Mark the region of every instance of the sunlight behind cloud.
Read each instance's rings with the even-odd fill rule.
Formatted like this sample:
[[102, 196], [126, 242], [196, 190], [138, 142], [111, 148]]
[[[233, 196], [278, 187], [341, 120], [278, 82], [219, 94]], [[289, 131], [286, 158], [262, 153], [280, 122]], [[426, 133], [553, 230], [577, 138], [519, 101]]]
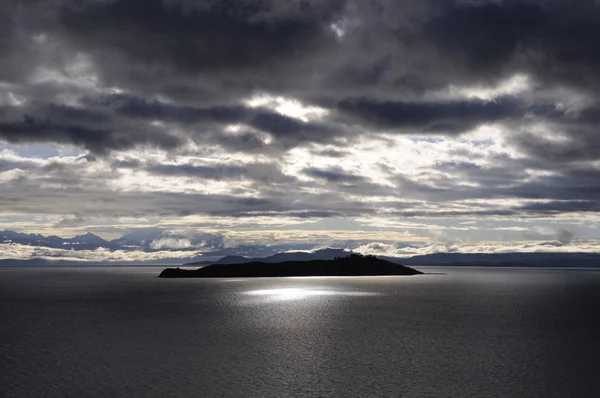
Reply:
[[520, 74], [516, 74], [500, 82], [495, 86], [460, 86], [450, 85], [448, 89], [439, 95], [443, 97], [447, 96], [451, 98], [461, 97], [468, 98], [478, 98], [484, 100], [491, 100], [502, 96], [523, 94], [532, 88], [532, 82], [528, 75]]
[[307, 106], [303, 104], [298, 100], [293, 98], [277, 96], [273, 96], [262, 93], [254, 96], [244, 101], [247, 106], [252, 107], [264, 107], [273, 109], [283, 115], [302, 120], [303, 122], [307, 122], [320, 119], [329, 114], [328, 110], [323, 108], [312, 106]]

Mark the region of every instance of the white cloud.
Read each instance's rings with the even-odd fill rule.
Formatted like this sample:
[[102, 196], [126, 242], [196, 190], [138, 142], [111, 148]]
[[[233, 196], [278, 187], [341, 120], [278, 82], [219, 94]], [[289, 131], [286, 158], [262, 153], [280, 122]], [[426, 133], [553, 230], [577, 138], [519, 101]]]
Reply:
[[5, 259], [10, 259], [25, 260], [33, 258], [47, 260], [83, 261], [92, 262], [143, 262], [170, 259], [168, 260], [187, 259], [200, 254], [200, 253], [185, 251], [174, 251], [166, 250], [149, 252], [134, 250], [120, 250], [112, 251], [101, 248], [94, 250], [69, 250], [16, 244], [12, 243], [0, 243], [0, 258]]
[[536, 241], [525, 241], [521, 242], [461, 242], [435, 243], [420, 245], [399, 246], [394, 244], [377, 242], [373, 242], [356, 247], [354, 251], [364, 254], [370, 254], [383, 256], [402, 257], [408, 257], [416, 255], [423, 255], [439, 253], [473, 253], [484, 254], [507, 253], [521, 252], [526, 253], [598, 253], [600, 250], [600, 242], [596, 241], [572, 241], [569, 243], [564, 243], [556, 241], [548, 241], [544, 242]]
[[314, 106], [308, 106], [302, 103], [297, 99], [278, 96], [274, 96], [264, 93], [252, 96], [244, 101], [245, 104], [251, 107], [263, 107], [270, 108], [280, 113], [280, 114], [301, 120], [305, 122], [319, 120], [330, 113], [327, 109]]
[[491, 100], [501, 96], [522, 94], [532, 89], [533, 83], [529, 76], [522, 74], [516, 74], [500, 82], [494, 86], [460, 86], [452, 85], [446, 90], [439, 93], [433, 94], [435, 96], [451, 98], [476, 98], [484, 100]]
[[185, 249], [193, 247], [191, 243], [188, 239], [182, 238], [172, 238], [166, 237], [164, 238], [156, 239], [151, 242], [150, 247], [155, 250], [168, 249]]

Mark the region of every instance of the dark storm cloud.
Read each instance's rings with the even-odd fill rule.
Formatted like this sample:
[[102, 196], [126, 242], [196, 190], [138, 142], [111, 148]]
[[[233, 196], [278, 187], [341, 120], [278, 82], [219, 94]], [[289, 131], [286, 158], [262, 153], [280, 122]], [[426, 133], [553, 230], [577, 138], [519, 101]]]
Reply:
[[[464, 204], [471, 200], [499, 200], [515, 198], [523, 200], [526, 204], [506, 206], [504, 210], [499, 210], [500, 203], [489, 204], [495, 209], [480, 211], [486, 204], [474, 203], [473, 211], [455, 211], [439, 213], [443, 216], [490, 215], [535, 215], [590, 212], [597, 212], [600, 208], [600, 189], [597, 184], [600, 179], [600, 170], [593, 167], [566, 167], [554, 169], [545, 164], [536, 163], [525, 159], [504, 159], [496, 165], [483, 167], [469, 162], [442, 162], [432, 169], [448, 174], [439, 175], [434, 173], [423, 176], [417, 181], [403, 176], [396, 176], [400, 193], [407, 198], [441, 204], [445, 202], [449, 205], [456, 202]], [[401, 213], [406, 216], [437, 214], [435, 209], [418, 212], [412, 211]], [[540, 172], [546, 173], [540, 177], [534, 174]]]
[[27, 16], [27, 12], [21, 8], [18, 0], [6, 0], [1, 2], [0, 7], [0, 60], [0, 81], [7, 82], [21, 82], [26, 78], [28, 73], [35, 69], [36, 65], [40, 60], [38, 55], [32, 47], [31, 38], [24, 34], [23, 30], [29, 30], [28, 27], [23, 26], [26, 22]]
[[[7, 141], [13, 143], [46, 142], [51, 142], [80, 145], [90, 150], [98, 152], [118, 147], [124, 148], [131, 147], [131, 145], [119, 145], [112, 139], [110, 130], [90, 129], [74, 125], [65, 125], [54, 123], [52, 121], [41, 119], [37, 119], [28, 115], [24, 115], [23, 119], [19, 121], [9, 122], [1, 122], [0, 127], [1, 137]], [[131, 142], [128, 138], [123, 144]]]
[[600, 211], [600, 204], [594, 201], [576, 200], [569, 200], [565, 201], [535, 202], [518, 207], [519, 211], [547, 214], [571, 213], [574, 212], [596, 212]]
[[453, 178], [459, 177], [462, 181], [466, 180], [472, 183], [475, 183], [482, 187], [490, 188], [495, 187], [515, 186], [521, 183], [529, 177], [528, 170], [521, 162], [509, 158], [508, 161], [497, 161], [496, 164], [484, 166], [469, 162], [447, 161], [440, 162], [432, 168]]
[[[450, 165], [441, 164], [440, 169], [450, 173], [444, 177], [435, 174], [424, 177], [417, 181], [403, 176], [396, 177], [400, 193], [408, 198], [440, 203], [478, 199], [504, 199], [517, 198], [525, 200], [550, 200], [554, 207], [560, 201], [574, 201], [582, 211], [590, 211], [589, 201], [600, 201], [600, 188], [597, 183], [600, 172], [587, 169], [567, 170], [544, 176], [531, 177], [526, 168], [519, 170], [519, 161], [515, 159], [513, 168], [503, 168], [499, 165], [495, 167], [482, 168], [471, 164], [460, 164], [460, 168]], [[538, 210], [542, 211], [547, 204], [534, 203], [525, 207], [514, 206], [514, 210], [529, 210], [534, 213]], [[566, 205], [562, 208], [566, 212], [577, 211]], [[534, 172], [540, 170], [530, 170]]]
[[[597, 22], [600, 12], [598, 5], [592, 0], [580, 0], [575, 7], [565, 0], [445, 1], [304, 1], [300, 2], [248, 1], [125, 0], [87, 1], [48, 0], [35, 7], [25, 3], [19, 8], [5, 5], [8, 20], [29, 23], [8, 24], [3, 33], [9, 40], [23, 31], [48, 31], [74, 49], [92, 54], [104, 77], [128, 85], [148, 85], [154, 88], [186, 88], [187, 77], [211, 77], [214, 83], [228, 83], [230, 89], [241, 90], [299, 88], [302, 81], [312, 89], [327, 81], [326, 90], [347, 91], [352, 84], [362, 88], [384, 90], [387, 85], [392, 91], [415, 87], [427, 89], [465, 82], [494, 81], [517, 72], [529, 73], [543, 82], [572, 84], [597, 82], [592, 69], [600, 64], [600, 52], [591, 39], [600, 33]], [[344, 31], [342, 37], [337, 38], [332, 25]], [[202, 92], [192, 85], [193, 95], [202, 96]], [[23, 9], [31, 14], [26, 21], [22, 15]], [[336, 75], [346, 75], [347, 79], [330, 79]], [[308, 79], [320, 76], [314, 86]], [[311, 68], [316, 65], [323, 67], [318, 72]], [[209, 90], [211, 81], [203, 81]]]
[[333, 183], [349, 183], [360, 182], [364, 180], [364, 177], [349, 173], [343, 170], [334, 168], [326, 170], [315, 168], [307, 168], [303, 170], [303, 173], [314, 178], [321, 179]]
[[331, 137], [333, 131], [324, 126], [320, 126], [316, 124], [303, 122], [277, 113], [263, 111], [256, 114], [252, 119], [249, 124], [253, 127], [270, 133], [276, 137], [281, 138], [293, 137], [295, 141], [301, 141], [308, 140], [314, 142], [327, 142]]
[[226, 102], [257, 91], [287, 90], [286, 81], [306, 81], [304, 74], [314, 73], [316, 66], [324, 64], [318, 56], [337, 45], [336, 38], [330, 28], [330, 24], [342, 17], [346, 2], [321, 0], [296, 2], [262, 1], [244, 0], [240, 1], [132, 0], [83, 1], [55, 0], [31, 8], [32, 19], [61, 43], [65, 51], [84, 53], [91, 56], [103, 84], [117, 86], [148, 95], [162, 94], [183, 102], [213, 104], [220, 101]]
[[511, 210], [495, 209], [497, 210], [480, 210], [458, 211], [403, 211], [390, 213], [390, 216], [401, 217], [440, 217], [444, 218], [449, 217], [479, 217], [500, 216], [504, 217], [509, 216], [515, 216], [519, 214], [517, 211]]
[[305, 55], [334, 39], [327, 28], [327, 22], [334, 20], [343, 9], [344, 1], [267, 2], [222, 0], [218, 1], [195, 1], [177, 0], [173, 1], [147, 0], [142, 3], [133, 0], [88, 2], [87, 6], [77, 2], [69, 2], [59, 10], [59, 22], [66, 33], [77, 45], [101, 52], [110, 47], [140, 63], [153, 63], [178, 71], [193, 73], [221, 70], [237, 72], [248, 68], [267, 69], [272, 59], [302, 60]]
[[[122, 117], [148, 122], [153, 121], [161, 121], [189, 127], [191, 138], [205, 142], [209, 142], [221, 144], [232, 149], [242, 149], [246, 145], [250, 151], [268, 146], [254, 134], [249, 132], [232, 136], [221, 130], [228, 125], [243, 125], [269, 134], [285, 145], [293, 145], [305, 142], [327, 142], [342, 132], [327, 125], [305, 122], [278, 113], [266, 108], [247, 107], [239, 104], [219, 105], [204, 108], [187, 106], [178, 106], [169, 104], [156, 100], [149, 101], [144, 99], [127, 95], [111, 95], [96, 99], [85, 99], [87, 104], [104, 112], [111, 111]], [[216, 129], [220, 134], [210, 133]]]
[[534, 77], [544, 82], [583, 85], [591, 83], [596, 86], [598, 82], [592, 71], [600, 65], [600, 51], [592, 39], [600, 34], [600, 26], [597, 22], [600, 16], [600, 9], [598, 3], [592, 0], [579, 1], [576, 5], [568, 1], [519, 1], [510, 0], [497, 2], [486, 1], [472, 2], [445, 2], [441, 9], [441, 13], [429, 20], [425, 26], [430, 40], [437, 43], [443, 57], [456, 59], [478, 76], [485, 74], [501, 74], [508, 69], [530, 71]]
[[0, 137], [11, 143], [53, 142], [61, 144], [73, 144], [97, 153], [102, 153], [108, 150], [115, 150], [129, 149], [139, 145], [143, 145], [165, 149], [174, 149], [182, 143], [180, 139], [174, 136], [157, 132], [133, 130], [121, 131], [115, 135], [111, 130], [88, 128], [71, 124], [61, 124], [45, 119], [38, 119], [25, 114], [22, 120], [9, 122], [0, 122]]
[[522, 127], [518, 132], [508, 135], [509, 142], [530, 157], [532, 161], [551, 163], [555, 167], [559, 165], [563, 168], [570, 168], [570, 163], [579, 163], [583, 161], [593, 161], [600, 158], [600, 143], [597, 132], [597, 126], [600, 121], [600, 99], [596, 97], [591, 104], [581, 109], [565, 112], [553, 112], [548, 114], [548, 118], [542, 120], [546, 125], [547, 133], [531, 132], [528, 126]]
[[12, 143], [51, 142], [77, 145], [94, 152], [100, 153], [111, 150], [129, 149], [138, 145], [143, 145], [165, 149], [174, 149], [183, 143], [180, 138], [162, 130], [158, 130], [151, 126], [144, 126], [113, 122], [113, 118], [107, 114], [77, 107], [48, 103], [41, 103], [33, 101], [24, 106], [13, 109], [5, 108], [0, 110], [0, 137]]
[[[397, 195], [416, 200], [448, 202], [472, 199], [546, 199], [547, 204], [533, 203], [505, 210], [474, 210], [473, 215], [507, 215], [529, 211], [533, 213], [589, 211], [600, 198], [596, 166], [591, 163], [600, 157], [597, 126], [600, 121], [599, 81], [600, 51], [595, 38], [600, 36], [600, 6], [596, 1], [536, 0], [461, 1], [433, 0], [380, 1], [326, 0], [287, 1], [87, 0], [4, 1], [0, 5], [0, 139], [13, 143], [49, 142], [75, 144], [100, 157], [136, 147], [158, 148], [170, 153], [188, 150], [191, 142], [227, 153], [240, 152], [274, 158], [301, 144], [319, 155], [343, 159], [350, 139], [382, 131], [404, 134], [460, 135], [486, 123], [503, 125], [506, 143], [526, 158], [493, 159], [486, 167], [468, 162], [443, 162], [418, 178], [390, 176], [397, 188], [381, 188], [364, 177], [338, 169], [306, 168], [303, 173], [318, 180], [309, 187], [332, 185], [339, 189], [322, 203], [340, 203], [350, 195]], [[134, 160], [113, 164], [115, 168], [145, 168], [151, 174], [223, 180], [248, 179], [274, 198], [282, 192], [281, 184], [289, 183], [290, 196], [299, 192], [301, 184], [272, 166], [214, 166], [150, 164]], [[290, 97], [331, 111], [318, 120], [302, 121], [264, 106], [252, 107], [245, 100], [256, 94]], [[517, 96], [503, 95], [487, 100], [452, 94], [450, 87], [490, 87], [518, 74], [530, 79], [530, 90]], [[238, 204], [243, 212], [273, 209], [291, 211], [320, 212], [320, 208], [287, 208], [272, 198]], [[187, 202], [181, 206], [166, 198], [160, 207], [184, 214], [205, 211], [234, 212], [216, 205], [202, 210]], [[56, 184], [67, 184], [66, 170], [51, 170]], [[10, 164], [3, 160], [0, 170], [34, 167], [24, 162]], [[311, 144], [329, 144], [325, 150]], [[454, 211], [447, 216], [470, 213]]]
[[[197, 2], [152, 0], [142, 2], [129, 0], [76, 2], [57, 0], [37, 2], [3, 2], [0, 35], [2, 67], [9, 81], [17, 83], [20, 79], [9, 74], [10, 70], [23, 71], [19, 63], [29, 52], [40, 58], [23, 63], [34, 70], [38, 67], [59, 67], [67, 77], [68, 60], [77, 54], [90, 55], [101, 84], [123, 86], [141, 94], [181, 96], [193, 103], [204, 103], [205, 108], [189, 107], [185, 103], [169, 105], [155, 101], [138, 100], [135, 96], [104, 96], [94, 99], [95, 91], [71, 89], [84, 108], [105, 104], [106, 119], [101, 121], [83, 120], [87, 109], [70, 109], [60, 104], [49, 104], [41, 116], [29, 107], [9, 110], [15, 115], [8, 117], [0, 112], [0, 137], [15, 143], [40, 142], [72, 143], [98, 153], [110, 150], [128, 149], [138, 145], [153, 146], [168, 150], [183, 145], [188, 141], [165, 131], [134, 123], [135, 118], [170, 121], [182, 124], [211, 123], [218, 125], [199, 127], [207, 142], [231, 149], [257, 151], [267, 146], [251, 132], [235, 137], [222, 132], [221, 123], [239, 123], [271, 134], [287, 148], [308, 141], [327, 141], [332, 134], [331, 129], [299, 121], [262, 108], [254, 110], [234, 104], [243, 92], [248, 94], [264, 88], [260, 82], [281, 86], [282, 80], [274, 79], [273, 64], [280, 79], [292, 65], [304, 65], [321, 48], [334, 45], [335, 37], [329, 26], [344, 9], [344, 1], [319, 1], [295, 3], [239, 1]], [[45, 86], [44, 98], [52, 102], [66, 88]], [[29, 99], [39, 90], [39, 82], [27, 87], [10, 87], [12, 91], [23, 91]], [[48, 55], [50, 46], [58, 51]]]
[[[336, 198], [329, 198], [329, 201], [335, 200], [340, 201], [350, 201], [350, 197], [354, 196], [367, 198], [372, 197], [392, 196], [396, 193], [394, 188], [371, 181], [368, 177], [352, 173], [336, 167], [325, 169], [310, 167], [302, 170], [302, 173], [315, 179], [317, 181], [310, 183], [304, 183], [305, 186], [316, 188], [324, 186], [331, 187], [335, 186], [334, 190]], [[364, 211], [371, 206], [367, 205]], [[369, 210], [374, 212], [374, 208]]]
[[343, 100], [336, 105], [338, 109], [356, 118], [362, 119], [365, 123], [386, 129], [412, 129], [417, 132], [438, 134], [443, 133], [462, 133], [484, 123], [490, 123], [511, 118], [523, 117], [527, 108], [517, 99], [508, 97], [492, 101], [471, 100], [463, 101], [443, 101], [430, 103], [379, 101], [368, 99]]
[[[343, 121], [368, 127], [432, 134], [458, 134], [484, 123], [512, 121], [530, 113], [543, 118], [549, 115], [537, 105], [535, 98], [528, 103], [507, 97], [491, 101], [422, 101], [420, 94], [454, 85], [492, 83], [521, 72], [545, 87], [569, 84], [583, 90], [596, 85], [594, 70], [600, 59], [600, 52], [590, 39], [598, 34], [599, 7], [592, 1], [582, 1], [574, 8], [564, 1], [405, 1], [401, 2], [319, 1], [288, 2], [151, 0], [142, 2], [133, 0], [4, 2], [4, 23], [0, 29], [0, 48], [4, 50], [3, 66], [13, 68], [13, 53], [34, 54], [33, 64], [65, 67], [64, 61], [78, 53], [90, 55], [101, 83], [126, 88], [132, 95], [108, 98], [109, 109], [122, 117], [110, 119], [103, 128], [84, 126], [77, 118], [68, 125], [53, 124], [41, 128], [46, 131], [64, 129], [64, 134], [36, 134], [17, 122], [5, 122], [1, 130], [21, 130], [32, 139], [63, 142], [70, 141], [88, 148], [119, 149], [119, 141], [127, 149], [129, 141], [169, 148], [186, 142], [170, 137], [163, 143], [156, 136], [151, 139], [121, 125], [121, 118], [155, 118], [185, 123], [240, 123], [272, 134], [284, 149], [306, 142], [323, 142], [338, 134], [354, 134]], [[344, 117], [331, 120], [336, 126], [315, 125], [264, 110], [250, 110], [236, 103], [240, 98], [259, 91], [306, 99], [323, 98]], [[213, 139], [226, 147], [259, 150], [264, 146], [249, 133], [242, 140]], [[159, 95], [172, 99], [170, 104], [135, 98]], [[45, 40], [41, 45], [23, 45], [22, 40]], [[56, 48], [53, 58], [39, 48]], [[3, 133], [14, 141], [27, 141], [10, 133]], [[79, 135], [93, 136], [89, 143]]]
[[130, 95], [109, 95], [98, 98], [92, 98], [85, 101], [88, 105], [113, 110], [116, 114], [128, 117], [144, 119], [157, 120], [187, 124], [210, 121], [224, 123], [234, 123], [249, 117], [250, 110], [242, 106], [216, 106], [205, 108], [196, 108], [188, 106], [180, 106], [172, 105], [156, 100], [148, 100]]
[[154, 163], [145, 164], [136, 160], [121, 160], [112, 162], [113, 168], [122, 168], [139, 170], [143, 170], [147, 172], [151, 175], [205, 179], [221, 181], [236, 181], [247, 180], [256, 183], [280, 184], [283, 183], [295, 183], [298, 181], [294, 177], [288, 176], [282, 173], [281, 169], [277, 164], [269, 163], [252, 163], [235, 165], [227, 164], [211, 164], [207, 165], [185, 164], [176, 164]]
[[245, 173], [245, 169], [243, 167], [233, 166], [207, 166], [185, 165], [177, 165], [159, 164], [146, 168], [150, 173], [168, 176], [178, 176], [195, 177], [216, 180], [238, 179]]
[[215, 134], [208, 133], [208, 134], [204, 136], [205, 142], [214, 144], [232, 152], [266, 153], [270, 152], [271, 150], [276, 149], [276, 145], [269, 145], [259, 138], [255, 132], [247, 131], [240, 134], [219, 133]]

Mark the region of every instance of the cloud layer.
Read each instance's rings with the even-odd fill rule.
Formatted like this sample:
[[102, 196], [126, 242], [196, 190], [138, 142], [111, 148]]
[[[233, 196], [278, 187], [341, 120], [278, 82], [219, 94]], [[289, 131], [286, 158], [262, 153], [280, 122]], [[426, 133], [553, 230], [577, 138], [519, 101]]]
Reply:
[[[80, 233], [87, 229], [114, 238], [140, 226], [219, 234], [245, 234], [238, 242], [251, 241], [265, 229], [283, 234], [291, 242], [304, 231], [324, 230], [359, 233], [383, 244], [423, 243], [443, 239], [459, 241], [546, 241], [548, 234], [530, 231], [566, 231], [558, 241], [567, 244], [599, 237], [595, 225], [600, 204], [600, 141], [595, 134], [600, 116], [599, 82], [600, 52], [594, 39], [599, 33], [600, 6], [594, 1], [535, 0], [371, 1], [334, 0], [277, 1], [99, 0], [6, 0], [0, 7], [0, 223], [6, 228], [32, 232]], [[154, 243], [155, 250], [178, 250], [194, 245], [183, 238], [165, 238]], [[399, 236], [395, 243], [384, 238], [389, 232]]]

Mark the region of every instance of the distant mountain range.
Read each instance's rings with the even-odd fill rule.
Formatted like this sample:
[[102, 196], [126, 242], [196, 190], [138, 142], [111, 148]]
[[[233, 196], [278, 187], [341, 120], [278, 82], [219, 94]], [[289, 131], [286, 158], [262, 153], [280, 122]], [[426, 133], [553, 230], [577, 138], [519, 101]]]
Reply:
[[0, 243], [15, 243], [23, 245], [44, 247], [65, 249], [84, 250], [92, 250], [101, 247], [108, 247], [113, 244], [92, 233], [88, 233], [81, 235], [74, 236], [73, 238], [63, 238], [56, 236], [50, 236], [46, 237], [39, 234], [33, 234], [21, 233], [9, 230], [0, 231]]
[[108, 241], [90, 232], [70, 238], [63, 238], [56, 236], [44, 236], [40, 234], [29, 234], [6, 230], [0, 230], [0, 243], [14, 243], [24, 245], [71, 250], [94, 250], [100, 248], [111, 250], [125, 250], [132, 249], [148, 251], [155, 251], [172, 249], [193, 251], [202, 246], [208, 245], [219, 244], [220, 236], [208, 234], [199, 234], [192, 237], [173, 235], [169, 234], [163, 230], [155, 228], [145, 228], [124, 235], [120, 238]]
[[[331, 260], [337, 257], [343, 257], [349, 254], [350, 250], [329, 248], [317, 250], [292, 251], [283, 246], [250, 246], [228, 247], [223, 244], [223, 237], [217, 234], [209, 234], [201, 233], [191, 236], [174, 235], [157, 228], [138, 229], [125, 235], [120, 238], [108, 241], [90, 232], [69, 238], [22, 233], [9, 230], [0, 230], [0, 243], [8, 244], [12, 243], [29, 246], [44, 247], [76, 251], [103, 248], [111, 251], [122, 250], [139, 250], [149, 252], [164, 250], [189, 252], [189, 257], [182, 259], [161, 259], [143, 262], [144, 265], [178, 265], [187, 261], [186, 266], [200, 267], [211, 264], [238, 264], [259, 261], [265, 263], [277, 263], [287, 261]], [[378, 256], [378, 258], [404, 265], [415, 266], [503, 266], [600, 267], [600, 253], [543, 253], [500, 253], [484, 254], [462, 253], [439, 253], [406, 257], [398, 257]], [[139, 265], [139, 262], [108, 262], [70, 261], [58, 257], [54, 259], [35, 258], [24, 260], [0, 259], [0, 265]], [[201, 255], [196, 254], [199, 248], [205, 249]]]

